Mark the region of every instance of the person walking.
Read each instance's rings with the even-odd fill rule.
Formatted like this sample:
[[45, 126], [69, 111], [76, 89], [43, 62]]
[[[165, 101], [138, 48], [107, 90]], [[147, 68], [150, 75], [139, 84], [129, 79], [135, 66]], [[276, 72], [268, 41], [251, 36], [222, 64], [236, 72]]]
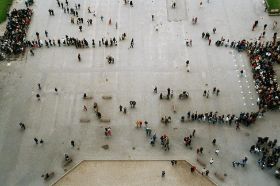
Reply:
[[38, 144], [38, 140], [35, 136], [34, 140], [36, 144]]
[[275, 30], [277, 27], [277, 21], [274, 21], [273, 24], [273, 28], [271, 29]]
[[206, 96], [207, 92], [205, 89], [203, 92], [203, 96]]
[[75, 147], [75, 143], [74, 140], [70, 140], [72, 141], [70, 142], [72, 147], [74, 148]]
[[134, 47], [134, 39], [133, 38], [131, 39], [130, 48], [132, 48]]
[[216, 92], [216, 87], [214, 87], [212, 93], [215, 94]]
[[187, 60], [186, 63], [186, 67], [190, 66], [189, 65], [189, 60]]
[[161, 176], [164, 177], [165, 177], [165, 171], [163, 169]]
[[30, 50], [31, 56], [34, 56], [34, 52], [31, 48]]
[[210, 93], [209, 89], [206, 94], [206, 98], [209, 98]]
[[26, 128], [24, 123], [20, 122], [19, 125], [21, 128], [21, 129], [25, 130]]
[[216, 94], [218, 96], [220, 91], [221, 90], [217, 89]]
[[210, 164], [211, 165], [212, 165], [214, 161], [212, 157], [209, 162]]
[[266, 30], [267, 24], [264, 25], [264, 30]]
[[218, 156], [220, 150], [218, 149], [216, 149], [215, 152], [216, 155]]
[[40, 101], [40, 95], [38, 94], [36, 94], [37, 100]]
[[123, 107], [122, 106], [121, 104], [119, 107], [120, 112], [122, 112]]

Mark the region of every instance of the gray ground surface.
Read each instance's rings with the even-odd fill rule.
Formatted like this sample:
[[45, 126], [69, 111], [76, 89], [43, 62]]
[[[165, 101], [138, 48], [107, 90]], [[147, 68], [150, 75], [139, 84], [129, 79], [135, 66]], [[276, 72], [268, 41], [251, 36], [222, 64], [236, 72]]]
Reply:
[[[47, 185], [40, 176], [47, 171], [55, 171], [57, 180], [64, 172], [62, 165], [63, 155], [67, 152], [78, 162], [83, 159], [106, 160], [159, 160], [182, 159], [195, 164], [196, 155], [195, 150], [187, 149], [183, 144], [184, 135], [191, 133], [194, 128], [197, 132], [193, 144], [194, 149], [203, 145], [205, 153], [202, 157], [207, 162], [213, 157], [214, 165], [207, 165], [211, 176], [220, 185], [279, 185], [269, 170], [262, 171], [256, 164], [257, 158], [248, 152], [249, 147], [256, 141], [257, 136], [267, 136], [279, 139], [279, 112], [271, 112], [248, 128], [242, 127], [237, 133], [233, 127], [216, 125], [209, 125], [205, 123], [180, 123], [179, 118], [189, 110], [201, 112], [217, 111], [225, 114], [256, 110], [256, 94], [246, 55], [226, 48], [209, 47], [207, 42], [201, 39], [201, 32], [210, 31], [215, 27], [218, 33], [212, 36], [212, 43], [223, 36], [227, 39], [256, 39], [262, 31], [263, 24], [268, 23], [267, 38], [271, 38], [273, 33], [271, 29], [273, 20], [280, 22], [278, 17], [268, 17], [260, 0], [231, 0], [203, 2], [203, 7], [199, 8], [199, 1], [178, 1], [178, 9], [171, 9], [169, 1], [134, 1], [134, 7], [125, 6], [122, 1], [111, 0], [79, 1], [69, 1], [71, 7], [80, 1], [82, 9], [78, 13], [85, 18], [93, 18], [93, 26], [84, 25], [84, 31], [79, 33], [77, 25], [71, 25], [70, 16], [65, 14], [58, 8], [55, 0], [46, 1], [38, 0], [33, 7], [34, 14], [28, 35], [28, 39], [35, 39], [35, 31], [40, 32], [43, 39], [45, 28], [49, 31], [49, 38], [63, 38], [66, 34], [90, 41], [92, 37], [97, 41], [104, 37], [118, 37], [125, 31], [128, 36], [127, 40], [120, 42], [117, 48], [102, 48], [77, 49], [70, 47], [43, 48], [35, 51], [35, 56], [25, 55], [16, 61], [2, 62], [0, 66], [0, 110], [0, 166], [0, 185]], [[135, 122], [140, 119], [149, 121], [149, 125], [159, 135], [166, 133], [170, 138], [170, 152], [164, 152], [158, 145], [151, 147], [143, 129], [135, 129]], [[113, 136], [109, 138], [104, 137], [104, 127], [108, 125], [97, 120], [92, 110], [83, 112], [83, 105], [92, 106], [94, 101], [98, 103], [104, 116], [110, 118]], [[171, 101], [160, 101], [158, 96], [151, 93], [156, 84], [160, 92], [165, 92], [168, 87], [173, 89], [176, 96]], [[211, 89], [215, 86], [221, 90], [221, 96], [211, 96], [206, 100], [202, 95], [203, 89]], [[244, 168], [232, 168], [231, 161], [242, 159], [246, 155], [249, 159], [248, 166]], [[118, 111], [119, 104], [129, 107], [129, 100], [135, 100], [137, 104], [135, 109], [129, 109], [126, 116]], [[191, 96], [189, 100], [179, 101], [176, 95], [187, 89]], [[214, 178], [214, 171], [224, 172], [228, 175], [224, 183]], [[160, 117], [171, 115], [173, 122], [167, 126], [160, 123]], [[216, 157], [211, 141], [215, 137], [221, 153]], [[109, 54], [116, 58], [115, 65], [109, 65], [105, 59]], [[38, 92], [36, 83], [41, 83], [42, 88], [40, 92], [42, 99], [38, 102], [35, 96]], [[45, 139], [45, 144], [36, 146], [33, 141], [34, 137]], [[259, 20], [259, 26], [255, 32], [251, 32], [252, 23], [257, 19]], [[86, 12], [88, 5], [97, 12], [96, 18]], [[81, 99], [84, 92], [94, 98], [85, 102]], [[20, 131], [18, 123], [22, 121], [27, 125], [26, 131]], [[108, 25], [108, 18], [112, 18], [113, 25], [117, 20], [119, 29]], [[193, 40], [193, 47], [185, 48], [186, 38]], [[70, 148], [72, 138], [78, 145], [80, 150]], [[128, 49], [132, 36], [135, 42], [135, 49]], [[48, 14], [48, 8], [54, 9], [56, 15], [52, 18]], [[190, 62], [190, 73], [186, 71], [185, 62], [188, 58]], [[191, 21], [194, 16], [198, 16], [198, 25], [192, 25]], [[113, 100], [102, 100], [102, 95], [111, 95]], [[90, 118], [90, 123], [80, 123], [80, 118]], [[239, 69], [245, 69], [245, 77], [239, 77]], [[107, 151], [100, 147], [106, 143], [111, 147]], [[19, 1], [13, 7], [24, 7], [24, 3]], [[77, 53], [82, 55], [82, 63], [77, 62]], [[176, 105], [177, 114], [172, 113], [172, 105]], [[155, 22], [151, 21], [151, 14], [155, 14]], [[54, 87], [58, 88], [59, 94], [54, 94]], [[100, 21], [100, 15], [104, 15], [104, 22]]]

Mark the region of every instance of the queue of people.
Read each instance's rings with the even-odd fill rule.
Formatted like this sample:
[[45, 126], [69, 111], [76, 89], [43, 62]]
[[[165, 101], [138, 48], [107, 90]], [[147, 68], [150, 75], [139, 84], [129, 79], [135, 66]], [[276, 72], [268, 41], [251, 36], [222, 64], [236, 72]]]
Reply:
[[235, 124], [239, 127], [240, 124], [245, 124], [243, 125], [248, 126], [254, 123], [260, 114], [259, 112], [250, 112], [252, 113], [246, 112], [248, 113], [242, 112], [238, 115], [240, 116], [234, 114], [230, 114], [224, 115], [226, 114], [219, 115], [218, 112], [213, 112], [201, 113], [193, 112], [189, 111], [188, 113], [187, 111], [187, 116], [181, 116], [181, 122], [192, 121], [206, 122], [214, 124], [218, 123], [219, 124], [228, 124], [230, 125]]

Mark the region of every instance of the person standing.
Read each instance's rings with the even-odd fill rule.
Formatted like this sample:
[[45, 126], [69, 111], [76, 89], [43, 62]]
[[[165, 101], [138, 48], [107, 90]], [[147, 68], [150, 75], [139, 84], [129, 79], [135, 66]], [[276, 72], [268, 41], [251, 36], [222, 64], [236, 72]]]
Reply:
[[79, 52], [78, 57], [78, 61], [81, 61], [81, 56]]
[[26, 128], [24, 123], [20, 122], [19, 125], [21, 128], [21, 129], [25, 130]]
[[31, 48], [30, 50], [31, 56], [34, 56], [34, 52]]
[[214, 35], [216, 32], [216, 28], [214, 26], [213, 31]]
[[191, 171], [192, 173], [195, 172], [196, 168], [195, 166], [191, 166]]
[[212, 142], [213, 145], [216, 145], [216, 139], [214, 138]]
[[240, 76], [243, 77], [243, 74], [244, 72], [241, 68], [240, 72]]
[[195, 135], [196, 130], [194, 129], [192, 133], [193, 138]]
[[46, 29], [45, 32], [45, 36], [48, 37], [48, 33]]

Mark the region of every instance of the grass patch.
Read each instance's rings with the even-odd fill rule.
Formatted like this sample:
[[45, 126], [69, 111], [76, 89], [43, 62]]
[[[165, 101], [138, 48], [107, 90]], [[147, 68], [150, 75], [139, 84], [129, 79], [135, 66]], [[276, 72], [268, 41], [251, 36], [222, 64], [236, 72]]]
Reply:
[[0, 0], [1, 1], [0, 4], [0, 23], [4, 22], [6, 19], [7, 15], [6, 15], [11, 5], [13, 0]]
[[268, 5], [270, 9], [276, 9], [280, 8], [280, 0], [266, 0]]

